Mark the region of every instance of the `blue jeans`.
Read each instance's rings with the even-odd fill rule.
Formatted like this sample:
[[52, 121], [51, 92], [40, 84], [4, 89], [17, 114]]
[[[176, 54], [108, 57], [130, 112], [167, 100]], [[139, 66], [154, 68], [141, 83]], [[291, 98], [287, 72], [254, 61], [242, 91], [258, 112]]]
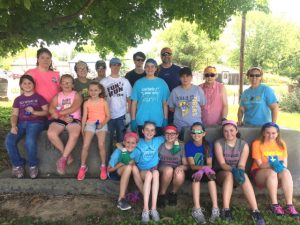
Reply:
[[116, 133], [116, 141], [119, 143], [123, 141], [125, 130], [126, 132], [125, 123], [125, 115], [122, 116], [118, 118], [112, 119], [108, 122], [108, 130], [110, 133], [111, 142], [112, 142], [114, 135], [115, 131]]
[[45, 126], [46, 125], [42, 122], [35, 122], [22, 121], [17, 124], [18, 130], [17, 134], [10, 133], [6, 136], [5, 143], [6, 148], [10, 159], [13, 166], [17, 167], [18, 166], [23, 166], [26, 162], [26, 160], [21, 157], [19, 151], [17, 144], [21, 140], [24, 135], [26, 135], [25, 142], [25, 148], [27, 152], [28, 156], [28, 162], [30, 167], [35, 166], [37, 166], [38, 162], [37, 155], [37, 139], [39, 135], [43, 130]]

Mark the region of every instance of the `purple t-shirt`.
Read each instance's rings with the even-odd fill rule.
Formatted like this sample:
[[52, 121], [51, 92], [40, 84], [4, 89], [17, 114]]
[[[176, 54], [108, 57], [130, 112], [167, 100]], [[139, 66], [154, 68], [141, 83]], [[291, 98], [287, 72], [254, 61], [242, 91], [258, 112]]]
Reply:
[[26, 121], [37, 122], [41, 122], [45, 121], [46, 117], [43, 117], [31, 115], [27, 115], [25, 109], [27, 107], [31, 106], [36, 111], [40, 111], [42, 110], [42, 106], [49, 104], [48, 103], [42, 96], [36, 93], [34, 93], [34, 94], [30, 96], [26, 96], [22, 94], [15, 99], [13, 104], [13, 108], [18, 108], [19, 110], [18, 121]]

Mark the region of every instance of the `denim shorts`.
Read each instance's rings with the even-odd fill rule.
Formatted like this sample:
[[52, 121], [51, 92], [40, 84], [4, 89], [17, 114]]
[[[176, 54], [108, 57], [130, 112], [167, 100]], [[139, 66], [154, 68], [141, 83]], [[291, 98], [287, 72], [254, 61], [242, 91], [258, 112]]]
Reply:
[[96, 129], [96, 124], [94, 123], [86, 123], [84, 130], [89, 132], [96, 133], [100, 132], [101, 131], [105, 131], [105, 133], [108, 129], [107, 128], [107, 124], [106, 124], [100, 129]]

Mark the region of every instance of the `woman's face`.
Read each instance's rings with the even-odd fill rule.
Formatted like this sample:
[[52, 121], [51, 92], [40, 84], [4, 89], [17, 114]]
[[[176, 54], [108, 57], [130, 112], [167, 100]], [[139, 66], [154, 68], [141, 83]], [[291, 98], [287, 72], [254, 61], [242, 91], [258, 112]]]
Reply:
[[212, 73], [205, 73], [204, 75], [205, 79], [205, 83], [212, 84], [215, 82], [216, 78], [216, 74]]
[[206, 133], [205, 134], [205, 130], [204, 132], [203, 129], [200, 125], [196, 125], [192, 127], [191, 134], [193, 141], [197, 142], [201, 142]]
[[238, 131], [236, 127], [234, 125], [228, 124], [227, 126], [226, 124], [223, 128], [223, 132], [224, 138], [228, 141], [232, 141], [237, 139], [236, 134], [237, 136]]
[[169, 142], [175, 142], [177, 140], [178, 134], [176, 131], [170, 129], [166, 129], [168, 130], [165, 130], [165, 137], [168, 143]]
[[265, 141], [272, 141], [276, 140], [276, 139], [278, 135], [278, 133], [277, 128], [273, 127], [269, 127], [265, 128], [263, 132], [264, 140]]
[[126, 149], [130, 152], [132, 152], [135, 148], [137, 144], [136, 139], [137, 138], [131, 137], [127, 137], [125, 141], [124, 139], [124, 144]]
[[153, 124], [147, 124], [143, 129], [142, 131], [145, 137], [145, 140], [151, 140], [154, 136], [156, 134], [155, 127]]
[[253, 69], [248, 76], [250, 83], [252, 87], [256, 87], [260, 85], [262, 79], [261, 72], [259, 70], [255, 69]]
[[38, 63], [38, 66], [44, 68], [49, 69], [50, 66], [52, 62], [52, 58], [51, 57], [48, 53], [44, 52], [45, 53], [41, 53], [37, 59]]
[[20, 87], [22, 91], [26, 92], [30, 92], [34, 90], [34, 86], [33, 82], [27, 79], [24, 79], [21, 84]]
[[84, 63], [78, 63], [76, 66], [76, 71], [78, 78], [83, 78], [87, 77], [88, 72], [87, 65]]

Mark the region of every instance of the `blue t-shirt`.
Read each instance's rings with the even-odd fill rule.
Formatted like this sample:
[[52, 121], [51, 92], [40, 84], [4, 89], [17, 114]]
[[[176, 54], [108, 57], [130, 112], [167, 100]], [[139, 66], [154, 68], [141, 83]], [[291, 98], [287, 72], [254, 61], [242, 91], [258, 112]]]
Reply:
[[[194, 141], [188, 141], [185, 145], [185, 149], [186, 157], [192, 157], [196, 166], [202, 166], [206, 165], [205, 152], [204, 145], [198, 146], [197, 146], [192, 142]], [[213, 155], [213, 146], [210, 142], [209, 144], [209, 155], [212, 159]]]
[[[121, 150], [117, 148], [112, 154], [109, 161], [108, 165], [112, 167], [115, 167], [117, 163], [121, 162], [121, 158], [122, 152]], [[129, 155], [131, 155], [134, 150], [131, 152], [129, 152]]]
[[268, 122], [272, 122], [271, 111], [269, 107], [269, 106], [274, 103], [275, 103], [279, 102], [273, 90], [269, 87], [263, 84], [260, 84], [257, 88], [253, 89], [254, 88], [249, 88], [244, 91], [241, 97], [240, 104], [242, 106], [245, 108], [244, 117], [244, 124], [247, 125], [253, 125], [260, 126]]
[[136, 81], [134, 85], [131, 97], [132, 100], [137, 102], [136, 121], [139, 126], [143, 126], [145, 121], [150, 121], [155, 122], [157, 127], [162, 127], [163, 119], [164, 118], [163, 103], [166, 102], [169, 96], [169, 90], [167, 84], [161, 79], [156, 77], [153, 79], [149, 79], [145, 77]]
[[163, 136], [157, 136], [159, 137], [154, 137], [151, 141], [147, 142], [143, 139], [140, 139], [137, 146], [130, 155], [131, 158], [135, 161], [137, 165], [140, 170], [148, 170], [158, 165], [159, 161], [159, 152], [158, 150], [160, 146], [165, 140]]
[[169, 88], [169, 91], [171, 91], [176, 87], [182, 84], [181, 83], [179, 76], [179, 72], [181, 68], [178, 66], [174, 64], [171, 64], [173, 65], [169, 68], [163, 68], [161, 65], [159, 68], [158, 77], [162, 78], [167, 84]]

